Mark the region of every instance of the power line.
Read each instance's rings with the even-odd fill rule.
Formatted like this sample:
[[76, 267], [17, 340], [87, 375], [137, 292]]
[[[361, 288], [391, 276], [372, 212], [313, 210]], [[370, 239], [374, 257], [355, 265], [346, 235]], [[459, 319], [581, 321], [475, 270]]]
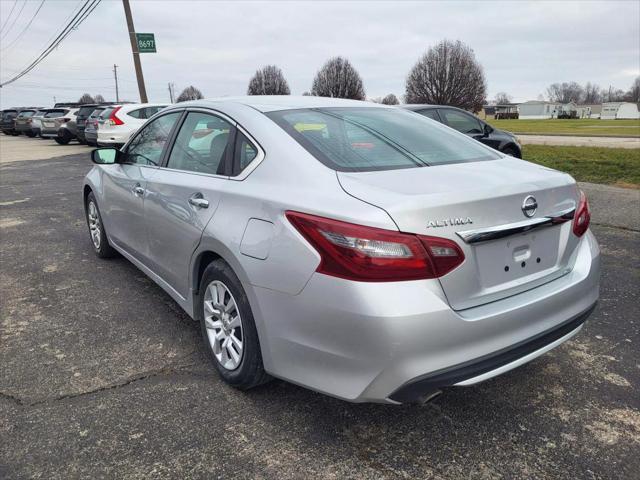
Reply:
[[25, 27], [11, 43], [2, 48], [0, 48], [0, 51], [4, 51], [9, 48], [17, 42], [28, 29], [38, 14], [46, 0], [42, 0], [40, 4], [32, 17]]
[[14, 2], [9, 14], [0, 28], [0, 33], [3, 31], [15, 8], [18, 2], [18, 0], [14, 0]]
[[50, 54], [57, 47], [61, 44], [64, 39], [86, 19], [95, 9], [102, 0], [86, 0], [80, 10], [66, 26], [63, 30], [49, 46], [27, 67], [23, 71], [7, 81], [0, 83], [0, 88], [14, 82], [28, 73], [32, 70]]
[[11, 30], [20, 16], [26, 5], [27, 1], [28, 0], [23, 0], [23, 3], [21, 8], [11, 24], [0, 37], [0, 40], [4, 38]]

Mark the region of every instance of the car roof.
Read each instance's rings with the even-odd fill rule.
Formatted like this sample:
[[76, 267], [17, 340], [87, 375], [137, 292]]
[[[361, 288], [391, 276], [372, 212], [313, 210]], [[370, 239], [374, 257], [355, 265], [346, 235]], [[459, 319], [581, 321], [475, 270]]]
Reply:
[[423, 110], [439, 108], [447, 108], [461, 110], [458, 108], [453, 106], [445, 105], [423, 104], [407, 104], [403, 105], [400, 105], [400, 108], [402, 108], [414, 111], [419, 110]]
[[214, 108], [223, 104], [240, 104], [248, 106], [262, 112], [296, 109], [310, 108], [347, 107], [372, 108], [394, 108], [388, 106], [365, 101], [353, 100], [324, 97], [306, 96], [276, 95], [268, 96], [246, 96], [214, 98], [184, 102], [173, 105], [174, 107], [187, 106], [197, 106]]

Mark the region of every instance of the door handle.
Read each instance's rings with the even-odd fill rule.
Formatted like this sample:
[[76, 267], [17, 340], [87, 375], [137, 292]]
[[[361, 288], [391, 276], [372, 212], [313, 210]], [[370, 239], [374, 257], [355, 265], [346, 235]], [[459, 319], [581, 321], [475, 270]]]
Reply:
[[135, 196], [141, 196], [144, 194], [145, 190], [140, 184], [136, 184], [133, 188], [132, 190]]
[[191, 196], [188, 201], [192, 205], [198, 208], [208, 208], [209, 204], [208, 200], [204, 199], [202, 193], [198, 192]]

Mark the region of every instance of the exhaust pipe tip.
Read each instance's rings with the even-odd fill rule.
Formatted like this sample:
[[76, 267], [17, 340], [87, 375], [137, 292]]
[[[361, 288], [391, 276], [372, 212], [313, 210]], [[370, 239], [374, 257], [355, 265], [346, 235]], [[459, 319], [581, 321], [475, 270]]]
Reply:
[[416, 399], [416, 403], [420, 405], [424, 405], [432, 401], [441, 395], [443, 394], [442, 390], [435, 390], [433, 391], [428, 393], [424, 395], [423, 395]]

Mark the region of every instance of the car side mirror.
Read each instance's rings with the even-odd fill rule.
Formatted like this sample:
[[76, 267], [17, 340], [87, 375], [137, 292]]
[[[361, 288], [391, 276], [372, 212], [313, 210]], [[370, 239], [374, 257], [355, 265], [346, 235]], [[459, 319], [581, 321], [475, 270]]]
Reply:
[[484, 126], [484, 135], [486, 136], [490, 135], [493, 131], [493, 129], [490, 125], [486, 124]]
[[92, 151], [91, 156], [93, 163], [104, 165], [109, 164], [113, 164], [117, 163], [120, 151], [115, 148], [97, 148]]

